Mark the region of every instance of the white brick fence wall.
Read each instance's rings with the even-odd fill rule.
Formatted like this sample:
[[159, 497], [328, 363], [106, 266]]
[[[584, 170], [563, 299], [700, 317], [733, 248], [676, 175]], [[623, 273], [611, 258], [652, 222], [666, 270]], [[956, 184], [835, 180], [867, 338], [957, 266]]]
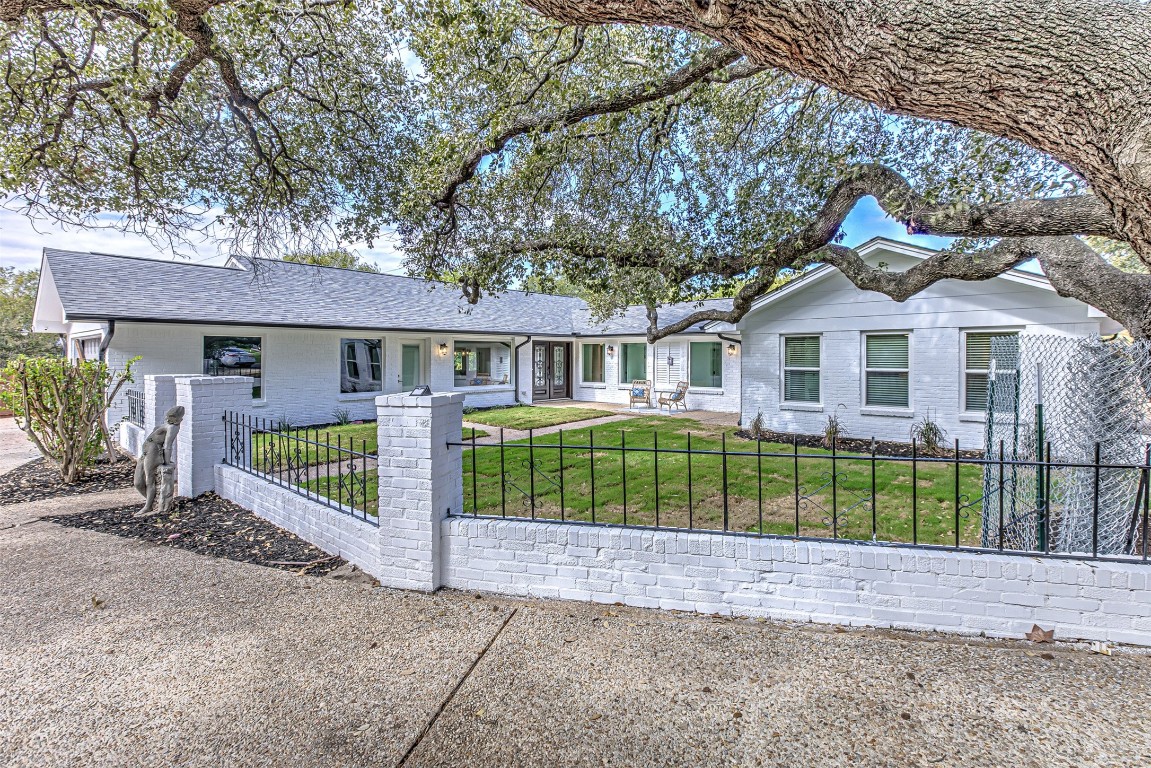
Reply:
[[334, 554], [340, 554], [389, 586], [431, 591], [443, 586], [508, 594], [779, 619], [1019, 637], [1034, 624], [1056, 629], [1056, 637], [1151, 645], [1151, 568], [1149, 564], [1032, 557], [826, 541], [808, 541], [692, 531], [628, 529], [582, 524], [463, 517], [462, 451], [447, 444], [460, 441], [463, 397], [459, 394], [413, 397], [394, 395], [376, 398], [380, 444], [378, 528], [236, 468], [217, 466], [225, 454], [223, 412], [245, 406], [248, 383], [233, 381], [206, 384], [191, 376], [176, 380], [177, 399], [196, 417], [186, 420], [178, 462], [201, 465], [179, 467], [180, 493], [188, 496], [204, 491], [202, 466], [206, 463], [215, 491]]

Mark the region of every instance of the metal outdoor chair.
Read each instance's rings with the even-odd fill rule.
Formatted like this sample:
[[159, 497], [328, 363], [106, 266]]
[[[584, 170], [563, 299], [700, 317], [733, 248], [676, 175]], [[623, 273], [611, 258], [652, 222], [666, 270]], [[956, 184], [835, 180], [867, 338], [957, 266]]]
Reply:
[[650, 407], [651, 387], [652, 385], [650, 380], [633, 380], [630, 391], [629, 408], [634, 406], [638, 402], [642, 402], [645, 407]]
[[658, 404], [659, 408], [667, 407], [670, 415], [673, 408], [680, 408], [686, 411], [686, 396], [688, 388], [688, 382], [679, 380], [673, 392], [662, 395], [658, 398]]

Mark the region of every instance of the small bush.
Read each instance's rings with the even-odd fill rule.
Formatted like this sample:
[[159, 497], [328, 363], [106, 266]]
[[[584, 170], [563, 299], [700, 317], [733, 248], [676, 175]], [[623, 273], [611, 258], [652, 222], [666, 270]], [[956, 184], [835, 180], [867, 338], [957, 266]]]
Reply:
[[129, 361], [122, 372], [113, 373], [104, 361], [68, 360], [62, 357], [38, 358], [20, 357], [9, 362], [0, 375], [0, 402], [13, 412], [17, 426], [27, 433], [35, 446], [45, 458], [59, 467], [63, 481], [70, 484], [78, 481], [103, 449], [110, 461], [115, 461], [116, 457], [106, 422], [106, 410], [124, 384], [133, 380], [132, 367], [138, 358]]
[[947, 432], [937, 422], [932, 419], [930, 410], [922, 419], [914, 423], [910, 431], [910, 437], [925, 453], [933, 455], [941, 453], [947, 439]]
[[333, 420], [336, 425], [343, 426], [348, 425], [351, 421], [348, 409], [338, 408], [332, 411]]
[[749, 425], [748, 432], [752, 439], [760, 440], [767, 439], [769, 432], [766, 426], [762, 411], [758, 411], [756, 416]]
[[839, 404], [836, 411], [827, 417], [827, 421], [823, 430], [823, 438], [822, 443], [824, 448], [830, 449], [841, 439], [847, 436], [847, 431], [838, 415], [838, 408], [846, 409], [845, 404]]

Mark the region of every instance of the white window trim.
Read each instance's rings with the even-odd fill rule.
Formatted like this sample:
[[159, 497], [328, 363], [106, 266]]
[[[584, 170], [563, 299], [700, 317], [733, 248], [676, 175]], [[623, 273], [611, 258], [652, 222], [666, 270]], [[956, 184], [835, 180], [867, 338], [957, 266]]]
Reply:
[[[608, 341], [597, 341], [585, 342], [581, 341], [579, 344], [579, 362], [578, 369], [579, 373], [578, 384], [584, 386], [595, 388], [607, 388], [608, 384], [607, 358], [606, 351], [608, 345]], [[601, 348], [601, 357], [603, 372], [603, 380], [599, 381], [590, 381], [586, 379], [583, 367], [584, 357], [583, 352], [584, 346], [593, 346], [598, 344]]]
[[[779, 379], [779, 393], [781, 408], [795, 410], [823, 411], [822, 397], [824, 393], [824, 388], [822, 379], [823, 345], [823, 333], [794, 333], [794, 334], [780, 334], [779, 351], [780, 374]], [[814, 371], [818, 372], [820, 398], [818, 402], [806, 401], [790, 401], [786, 399], [786, 374], [787, 370], [806, 371]], [[820, 366], [816, 368], [802, 367], [786, 367], [786, 341], [790, 338], [807, 338], [817, 337], [819, 345], [819, 356]]]
[[967, 374], [972, 373], [984, 373], [989, 375], [989, 370], [967, 368], [967, 338], [969, 334], [996, 333], [1021, 335], [1025, 329], [1021, 327], [1005, 326], [984, 328], [980, 327], [962, 329], [960, 333], [959, 360], [959, 391], [958, 412], [960, 421], [986, 421], [986, 410], [967, 410]]
[[[861, 333], [860, 361], [861, 367], [860, 411], [862, 415], [897, 416], [906, 416], [914, 413], [915, 400], [913, 388], [914, 378], [913, 373], [913, 332], [909, 330], [891, 330], [887, 331], [869, 331]], [[867, 401], [867, 375], [872, 372], [891, 373], [906, 373], [908, 377], [908, 406], [892, 406], [870, 405]], [[867, 368], [867, 339], [872, 336], [899, 336], [906, 336], [908, 345], [908, 365], [907, 369], [883, 368]]]

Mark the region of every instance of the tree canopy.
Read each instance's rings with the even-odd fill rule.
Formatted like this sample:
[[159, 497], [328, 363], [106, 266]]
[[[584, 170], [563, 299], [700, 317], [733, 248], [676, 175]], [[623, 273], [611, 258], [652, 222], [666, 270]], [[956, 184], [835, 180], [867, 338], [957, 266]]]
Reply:
[[375, 273], [381, 272], [378, 267], [347, 250], [338, 249], [324, 251], [318, 250], [293, 252], [284, 256], [282, 260], [290, 262], [318, 266], [332, 267]]
[[19, 271], [11, 267], [0, 267], [0, 368], [20, 355], [32, 357], [61, 355], [58, 337], [32, 333], [32, 325], [39, 274], [38, 270]]
[[[1151, 121], [1146, 73], [1151, 30], [1144, 10], [1125, 0], [1096, 0], [1093, 23], [1072, 0], [827, 3], [525, 0], [539, 14], [512, 0], [414, 0], [361, 4], [170, 0], [126, 6], [110, 0], [15, 0], [0, 6], [8, 31], [0, 48], [10, 73], [0, 94], [0, 115], [17, 128], [0, 140], [0, 189], [53, 216], [82, 221], [102, 210], [124, 211], [130, 226], [159, 233], [179, 232], [210, 214], [248, 251], [305, 240], [370, 241], [386, 228], [399, 231], [411, 273], [458, 280], [469, 301], [517, 285], [570, 285], [604, 314], [630, 303], [648, 304], [652, 339], [705, 319], [735, 320], [778, 280], [817, 262], [833, 263], [858, 285], [902, 300], [942, 278], [985, 279], [1037, 257], [1058, 291], [1098, 306], [1139, 336], [1151, 336], [1151, 278], [1116, 270], [1075, 235], [1105, 238], [1151, 264], [1150, 194], [1151, 172], [1140, 144]], [[866, 195], [912, 232], [960, 237], [952, 248], [902, 274], [871, 266], [840, 242], [843, 218]], [[703, 309], [672, 325], [659, 322], [660, 303], [734, 294], [732, 310]]]

